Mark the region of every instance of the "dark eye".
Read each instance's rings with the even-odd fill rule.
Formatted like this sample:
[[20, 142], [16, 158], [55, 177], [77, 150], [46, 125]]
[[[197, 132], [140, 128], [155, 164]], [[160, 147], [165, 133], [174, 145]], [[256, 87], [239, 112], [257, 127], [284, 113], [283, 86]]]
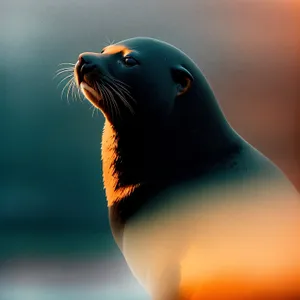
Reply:
[[103, 49], [100, 53], [102, 53], [100, 54], [104, 53], [105, 50]]
[[124, 57], [123, 62], [126, 66], [130, 67], [134, 66], [138, 64], [138, 62], [132, 57], [126, 56], [128, 57]]

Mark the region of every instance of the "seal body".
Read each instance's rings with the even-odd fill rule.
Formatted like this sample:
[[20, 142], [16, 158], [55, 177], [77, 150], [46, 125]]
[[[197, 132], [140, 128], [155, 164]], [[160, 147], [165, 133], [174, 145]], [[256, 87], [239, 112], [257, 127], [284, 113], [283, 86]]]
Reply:
[[132, 38], [107, 47], [100, 53], [84, 53], [80, 55], [74, 72], [77, 83], [88, 100], [103, 112], [106, 118], [102, 139], [103, 176], [112, 233], [133, 274], [155, 300], [246, 299], [298, 299], [300, 295], [300, 206], [297, 192], [281, 171], [269, 160], [237, 134], [230, 126], [221, 110], [207, 81], [195, 63], [180, 50], [164, 42], [149, 38]]

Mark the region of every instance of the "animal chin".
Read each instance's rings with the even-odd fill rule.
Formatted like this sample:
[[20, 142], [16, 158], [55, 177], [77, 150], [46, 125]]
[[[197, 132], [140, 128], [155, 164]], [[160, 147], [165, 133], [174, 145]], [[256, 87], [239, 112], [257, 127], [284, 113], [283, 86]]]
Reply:
[[81, 82], [80, 84], [80, 88], [85, 97], [96, 107], [100, 109], [102, 109], [101, 108], [100, 104], [102, 99], [102, 95], [95, 90], [85, 82]]

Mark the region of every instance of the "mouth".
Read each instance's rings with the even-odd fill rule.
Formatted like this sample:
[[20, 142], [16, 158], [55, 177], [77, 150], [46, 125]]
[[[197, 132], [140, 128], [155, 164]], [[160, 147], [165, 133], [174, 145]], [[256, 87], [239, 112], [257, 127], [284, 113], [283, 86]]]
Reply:
[[101, 109], [101, 105], [100, 105], [103, 99], [101, 92], [100, 93], [90, 86], [84, 81], [80, 81], [82, 82], [79, 84], [81, 91], [88, 100], [97, 108]]
[[78, 61], [75, 66], [74, 73], [75, 80], [78, 86], [83, 94], [86, 98], [86, 99], [90, 101], [92, 105], [94, 105], [96, 108], [101, 109], [101, 102], [103, 99], [103, 95], [102, 97], [101, 91], [96, 90], [95, 88], [91, 86], [88, 73], [84, 72], [84, 70], [88, 69], [86, 65], [87, 64], [81, 63], [83, 62]]

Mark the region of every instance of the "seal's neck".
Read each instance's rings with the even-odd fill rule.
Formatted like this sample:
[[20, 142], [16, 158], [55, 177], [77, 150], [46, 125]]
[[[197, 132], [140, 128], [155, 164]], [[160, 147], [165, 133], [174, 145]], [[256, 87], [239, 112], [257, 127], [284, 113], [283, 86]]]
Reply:
[[138, 127], [115, 128], [109, 121], [105, 121], [102, 139], [102, 156], [104, 185], [109, 206], [118, 201], [128, 196], [137, 188], [145, 183], [161, 183], [165, 181], [172, 182], [179, 180], [184, 180], [194, 176], [199, 176], [221, 161], [228, 158], [228, 156], [239, 148], [241, 139], [228, 124], [217, 104], [210, 103], [215, 106], [213, 115], [209, 115], [210, 108], [205, 113], [204, 102], [198, 107], [194, 103], [191, 107], [191, 111], [186, 111], [187, 103], [185, 103], [185, 114], [174, 112], [164, 126], [156, 126], [155, 121], [151, 122], [150, 127], [146, 122]]
[[162, 157], [165, 150], [162, 135], [154, 133], [155, 131], [150, 132], [142, 126], [140, 127], [129, 126], [125, 128], [118, 128], [118, 130], [106, 119], [102, 137], [102, 166], [104, 186], [109, 207], [115, 202], [120, 200], [128, 196], [137, 188], [146, 182], [155, 181], [155, 172], [159, 172], [167, 168], [163, 165], [158, 163], [162, 161]]
[[136, 133], [126, 134], [119, 130], [117, 131], [111, 123], [106, 119], [104, 126], [102, 137], [102, 167], [104, 186], [109, 207], [114, 203], [130, 195], [142, 182], [142, 166], [138, 166], [141, 161], [139, 150], [134, 140]]

